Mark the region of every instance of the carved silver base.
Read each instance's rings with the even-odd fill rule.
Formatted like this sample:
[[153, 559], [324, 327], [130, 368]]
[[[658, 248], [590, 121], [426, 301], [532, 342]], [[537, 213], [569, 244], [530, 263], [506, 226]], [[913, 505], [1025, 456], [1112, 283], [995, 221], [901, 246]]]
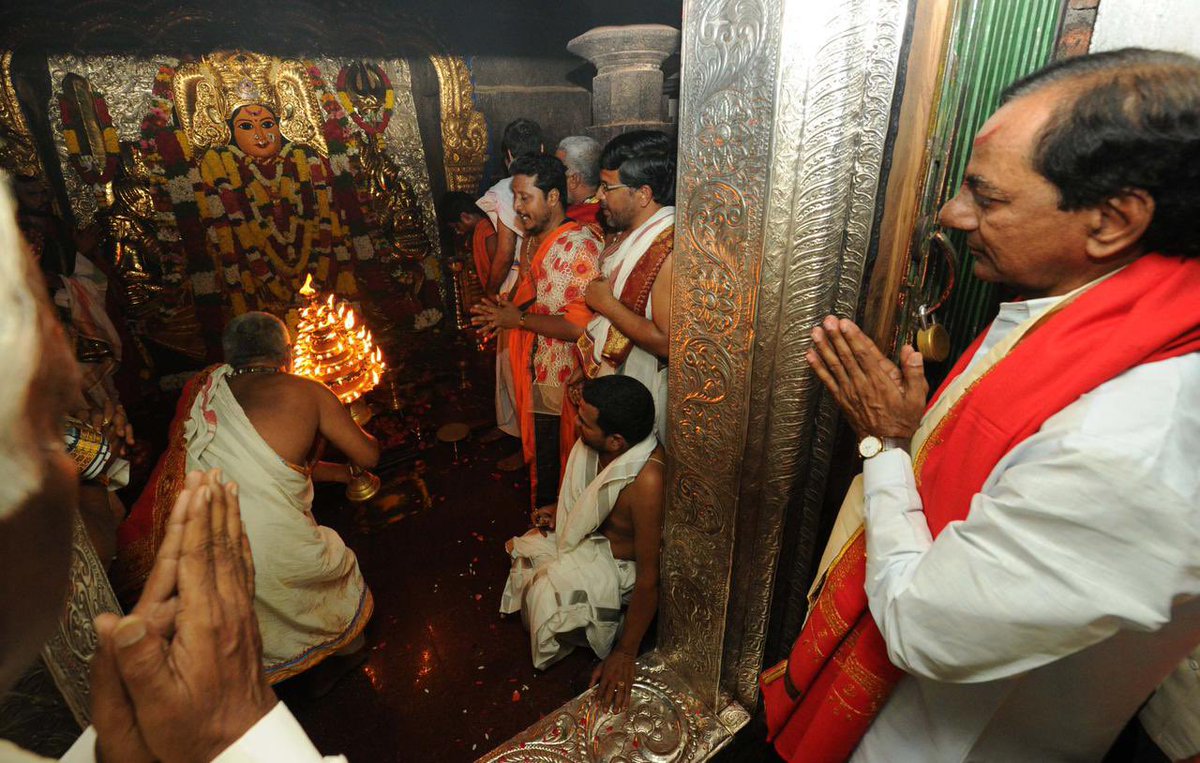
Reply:
[[700, 702], [689, 689], [683, 678], [666, 666], [655, 651], [639, 659], [631, 705], [624, 713], [616, 714], [597, 708], [592, 701], [594, 689], [590, 689], [478, 759], [479, 763], [515, 763], [526, 761], [541, 763], [609, 762], [616, 763], [690, 763], [707, 760], [730, 741], [735, 733], [749, 721], [749, 713], [726, 695], [722, 695], [721, 709], [715, 713]]

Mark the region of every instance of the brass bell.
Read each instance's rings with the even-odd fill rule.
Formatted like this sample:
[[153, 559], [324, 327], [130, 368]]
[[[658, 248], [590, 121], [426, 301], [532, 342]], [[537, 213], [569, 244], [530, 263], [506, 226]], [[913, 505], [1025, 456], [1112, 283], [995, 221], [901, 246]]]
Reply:
[[369, 500], [377, 494], [381, 485], [381, 481], [379, 477], [368, 471], [351, 464], [350, 469], [351, 478], [347, 485], [346, 492], [347, 499], [354, 503], [361, 503]]
[[942, 362], [949, 357], [951, 346], [950, 336], [944, 327], [936, 322], [935, 318], [928, 312], [925, 305], [921, 305], [918, 310], [918, 316], [921, 326], [916, 335], [917, 349], [925, 359], [935, 362]]

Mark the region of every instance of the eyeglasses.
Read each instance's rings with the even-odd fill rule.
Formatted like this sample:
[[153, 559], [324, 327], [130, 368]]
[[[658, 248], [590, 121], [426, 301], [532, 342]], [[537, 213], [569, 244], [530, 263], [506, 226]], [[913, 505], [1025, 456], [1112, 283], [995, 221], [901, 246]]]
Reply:
[[612, 190], [623, 188], [631, 188], [631, 186], [627, 184], [609, 184], [601, 182], [598, 187], [598, 191], [606, 193]]

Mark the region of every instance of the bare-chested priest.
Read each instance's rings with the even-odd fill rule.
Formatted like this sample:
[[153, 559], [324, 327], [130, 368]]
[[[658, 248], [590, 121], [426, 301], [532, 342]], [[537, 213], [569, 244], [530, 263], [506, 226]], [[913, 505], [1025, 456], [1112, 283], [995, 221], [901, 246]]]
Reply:
[[374, 607], [354, 554], [334, 531], [317, 524], [311, 513], [314, 481], [348, 481], [349, 466], [320, 461], [325, 442], [331, 443], [358, 467], [369, 468], [377, 463], [380, 451], [377, 441], [357, 425], [332, 391], [320, 383], [290, 374], [291, 350], [287, 327], [268, 313], [252, 312], [233, 318], [222, 337], [227, 364], [211, 367], [194, 378], [184, 391], [171, 426], [168, 445], [146, 490], [121, 528], [116, 581], [125, 599], [142, 585], [166, 528], [166, 521], [187, 471], [217, 469], [239, 485], [242, 514], [255, 565], [255, 609], [261, 629], [266, 675], [274, 683], [297, 674], [331, 656], [355, 652], [362, 644], [362, 631]]
[[[505, 544], [514, 562], [501, 601], [501, 613], [519, 612], [530, 633], [534, 666], [541, 670], [562, 658], [578, 645], [588, 645], [604, 660], [592, 675], [601, 701], [619, 710], [627, 706], [633, 682], [634, 662], [642, 639], [657, 610], [660, 551], [663, 515], [664, 451], [654, 434], [655, 406], [649, 390], [633, 377], [612, 375], [584, 382], [576, 427], [580, 435], [567, 462], [557, 505], [537, 508], [532, 517], [535, 528]], [[629, 606], [623, 630], [621, 608], [627, 602]]]

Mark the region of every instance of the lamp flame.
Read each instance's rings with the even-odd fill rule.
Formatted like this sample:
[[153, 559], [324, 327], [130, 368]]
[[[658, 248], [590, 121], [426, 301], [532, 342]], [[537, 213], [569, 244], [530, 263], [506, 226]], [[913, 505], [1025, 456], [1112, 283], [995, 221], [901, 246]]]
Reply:
[[312, 274], [308, 273], [304, 284], [299, 291], [300, 295], [310, 298], [316, 294], [316, 290], [312, 286]]

